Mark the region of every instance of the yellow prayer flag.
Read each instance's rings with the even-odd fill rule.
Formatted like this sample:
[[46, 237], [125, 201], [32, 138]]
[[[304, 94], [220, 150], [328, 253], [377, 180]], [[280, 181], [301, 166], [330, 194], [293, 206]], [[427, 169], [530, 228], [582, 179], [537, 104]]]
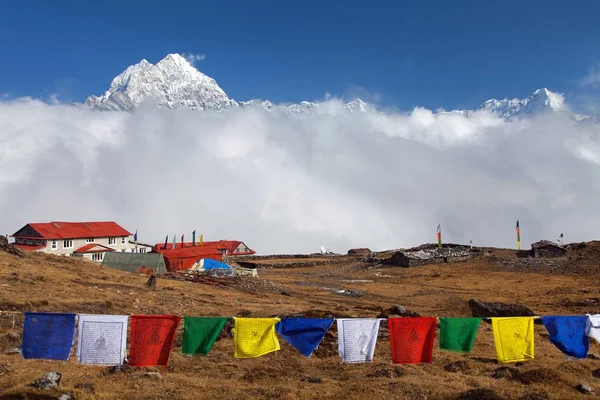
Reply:
[[202, 245], [203, 245], [203, 234], [201, 234], [200, 237], [199, 244]]
[[534, 317], [505, 317], [503, 318], [492, 318], [492, 325], [497, 356], [499, 362], [514, 362], [530, 360], [534, 358]]
[[262, 356], [268, 353], [280, 350], [280, 346], [275, 333], [275, 324], [281, 320], [278, 318], [234, 318], [234, 343], [235, 347], [234, 352], [234, 357], [239, 358], [250, 358]]

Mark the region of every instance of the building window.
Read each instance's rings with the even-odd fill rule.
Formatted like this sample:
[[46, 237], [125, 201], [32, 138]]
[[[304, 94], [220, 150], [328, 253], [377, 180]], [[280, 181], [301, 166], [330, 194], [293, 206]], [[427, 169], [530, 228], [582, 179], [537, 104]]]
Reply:
[[139, 253], [146, 253], [146, 248], [139, 248]]
[[34, 243], [33, 240], [27, 240], [27, 244], [30, 245], [32, 245]]
[[86, 243], [94, 243], [95, 241], [95, 239], [93, 238], [88, 238], [90, 239], [86, 239]]
[[121, 239], [121, 244], [124, 245], [126, 244], [126, 239], [127, 238], [123, 237]]
[[92, 261], [102, 261], [103, 259], [104, 253], [93, 253], [92, 256]]
[[64, 240], [63, 243], [63, 248], [72, 248], [73, 246], [73, 241], [71, 240]]
[[113, 238], [108, 238], [108, 244], [111, 245], [116, 245], [116, 238], [112, 237]]
[[55, 240], [51, 241], [51, 249], [57, 249], [57, 242], [58, 241]]
[[43, 241], [39, 240], [36, 240], [36, 245], [43, 245]]

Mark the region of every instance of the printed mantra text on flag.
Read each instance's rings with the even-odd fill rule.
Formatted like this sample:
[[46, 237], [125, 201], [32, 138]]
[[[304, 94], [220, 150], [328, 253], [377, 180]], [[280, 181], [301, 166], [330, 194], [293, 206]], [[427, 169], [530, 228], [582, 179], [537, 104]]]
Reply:
[[74, 342], [76, 314], [49, 313], [39, 313], [25, 312], [24, 316], [22, 354], [25, 359], [39, 359], [68, 360], [72, 346]]
[[407, 364], [432, 363], [433, 344], [435, 336], [436, 317], [419, 317], [417, 318], [388, 318], [388, 325], [390, 333], [390, 337], [392, 353], [392, 361], [396, 364]]
[[129, 362], [131, 366], [167, 366], [172, 345], [176, 328], [181, 318], [173, 315], [159, 315], [155, 316], [139, 315], [131, 315], [130, 349]]

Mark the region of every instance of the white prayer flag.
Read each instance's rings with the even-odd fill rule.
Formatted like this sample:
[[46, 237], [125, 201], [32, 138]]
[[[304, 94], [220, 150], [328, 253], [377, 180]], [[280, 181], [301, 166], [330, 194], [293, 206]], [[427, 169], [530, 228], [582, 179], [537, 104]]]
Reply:
[[588, 317], [586, 324], [586, 332], [587, 336], [594, 338], [596, 341], [600, 343], [600, 314], [590, 315], [588, 313], [587, 317]]
[[376, 344], [381, 319], [352, 318], [350, 319], [337, 319], [338, 337], [338, 350], [343, 362], [354, 363], [358, 363], [372, 361]]
[[127, 328], [128, 316], [108, 315], [97, 315], [84, 314], [79, 315], [77, 357], [81, 364], [96, 365], [122, 365], [125, 355], [127, 336]]

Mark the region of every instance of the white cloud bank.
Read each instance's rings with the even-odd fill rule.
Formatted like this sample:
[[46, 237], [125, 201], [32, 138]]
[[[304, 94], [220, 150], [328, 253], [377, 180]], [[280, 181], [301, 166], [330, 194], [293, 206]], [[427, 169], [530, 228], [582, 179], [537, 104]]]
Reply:
[[0, 103], [0, 229], [9, 235], [26, 223], [56, 220], [115, 220], [131, 231], [139, 230], [139, 240], [152, 243], [163, 241], [165, 234], [190, 237], [192, 229], [205, 234], [205, 240], [240, 239], [261, 253], [314, 252], [322, 245], [340, 253], [357, 246], [381, 250], [435, 241], [435, 227], [441, 222], [445, 241], [513, 247], [515, 241], [514, 222], [520, 218], [524, 244], [541, 239], [556, 239], [562, 231], [567, 241], [596, 239], [600, 224], [600, 132], [597, 126], [581, 125], [559, 114], [508, 123], [482, 111], [469, 118], [454, 114], [435, 114], [419, 107], [408, 114], [342, 113], [342, 103], [331, 99], [321, 105], [328, 113], [313, 116], [270, 113], [259, 109], [233, 109], [220, 113], [159, 110], [146, 105], [134, 113], [101, 112], [25, 99]]

